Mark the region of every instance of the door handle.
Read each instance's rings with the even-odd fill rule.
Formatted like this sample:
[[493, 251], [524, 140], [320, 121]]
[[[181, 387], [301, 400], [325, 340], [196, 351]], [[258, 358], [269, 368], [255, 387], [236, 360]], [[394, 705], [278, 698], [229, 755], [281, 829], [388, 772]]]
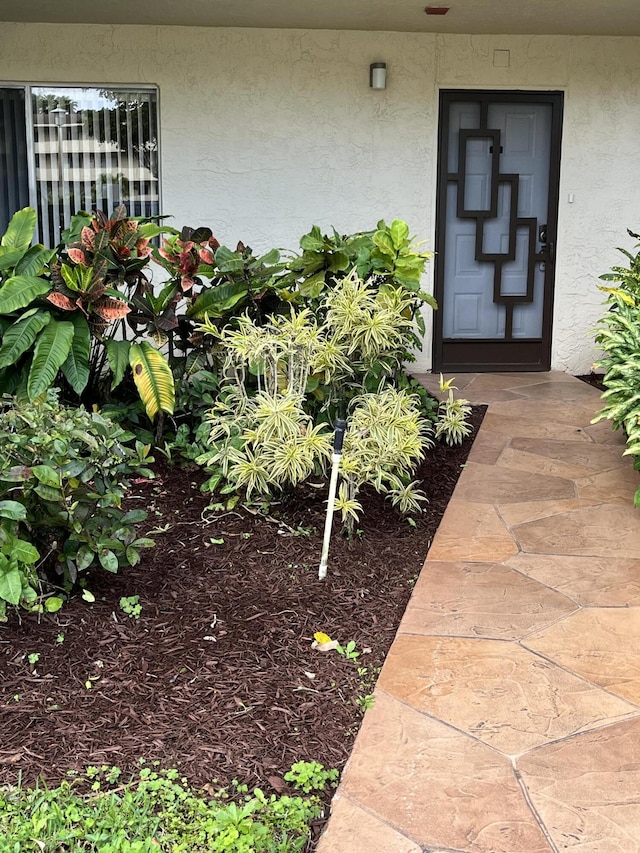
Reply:
[[544, 256], [551, 261], [554, 258], [555, 246], [554, 242], [548, 240], [548, 228], [547, 224], [541, 224], [538, 228], [538, 240], [541, 245], [539, 254]]
[[555, 247], [554, 242], [548, 240], [548, 228], [547, 224], [541, 224], [538, 228], [538, 240], [540, 244], [540, 250], [538, 253], [538, 257], [540, 260], [540, 269], [544, 271], [545, 267], [545, 261], [554, 261]]

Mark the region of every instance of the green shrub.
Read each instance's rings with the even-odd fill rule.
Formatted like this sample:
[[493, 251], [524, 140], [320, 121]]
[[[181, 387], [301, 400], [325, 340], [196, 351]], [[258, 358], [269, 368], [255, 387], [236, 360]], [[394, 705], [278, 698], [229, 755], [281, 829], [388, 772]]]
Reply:
[[[41, 853], [45, 851], [101, 853], [153, 853], [158, 850], [176, 853], [300, 853], [307, 846], [310, 822], [321, 813], [318, 796], [268, 796], [257, 788], [250, 795], [245, 786], [237, 786], [230, 792], [223, 789], [211, 797], [194, 791], [176, 771], [143, 769], [129, 781], [123, 782], [120, 769], [88, 767], [85, 775], [51, 790], [41, 785], [33, 789], [10, 787], [0, 789], [0, 853]], [[322, 791], [328, 782], [334, 783], [337, 773], [318, 766], [311, 778], [304, 774], [304, 767], [289, 780], [303, 792]]]
[[304, 793], [309, 793], [317, 791], [323, 791], [329, 785], [336, 785], [339, 774], [336, 769], [326, 770], [322, 764], [316, 761], [299, 761], [294, 764], [284, 777], [285, 781], [289, 782]]
[[[599, 327], [596, 331], [596, 340], [603, 352], [603, 356], [595, 366], [604, 369], [603, 383], [605, 387], [602, 397], [605, 404], [591, 422], [595, 423], [605, 418], [611, 419], [614, 430], [623, 427], [627, 440], [627, 447], [623, 454], [634, 456], [635, 469], [640, 469], [640, 252], [634, 255], [624, 249], [620, 249], [630, 262], [627, 267], [614, 266], [611, 272], [601, 276], [602, 280], [615, 282], [614, 286], [600, 286], [601, 290], [607, 293], [607, 311], [599, 322]], [[640, 487], [634, 494], [634, 506], [640, 506]], [[639, 236], [629, 232], [630, 236]]]
[[20, 503], [13, 500], [1, 500], [0, 505], [0, 621], [5, 621], [6, 603], [17, 605], [22, 602], [27, 606], [33, 606], [37, 600], [38, 577], [36, 567], [41, 555], [29, 540], [21, 537], [20, 524], [27, 521], [26, 508]]
[[355, 268], [358, 276], [375, 286], [385, 284], [413, 293], [420, 302], [424, 301], [435, 309], [436, 303], [432, 296], [420, 290], [421, 278], [431, 253], [419, 251], [419, 244], [414, 244], [407, 223], [396, 218], [389, 226], [382, 220], [378, 222], [375, 230], [347, 235], [340, 235], [334, 230], [332, 235], [323, 235], [319, 227], [315, 226], [300, 239], [301, 254], [290, 259], [286, 266], [287, 271], [277, 282], [278, 289], [289, 288], [291, 297], [305, 304], [307, 300], [321, 300], [345, 277]]
[[[57, 583], [69, 591], [82, 572], [97, 564], [114, 573], [121, 565], [133, 565], [138, 562], [140, 549], [154, 545], [150, 539], [136, 537], [136, 525], [147, 516], [141, 509], [124, 513], [121, 504], [133, 475], [152, 475], [146, 465], [150, 462], [149, 447], [137, 443], [132, 447], [133, 436], [97, 412], [60, 407], [56, 391], [50, 391], [42, 398], [30, 403], [7, 397], [0, 407], [0, 444], [3, 450], [0, 460], [0, 529], [2, 556], [14, 537], [18, 537], [15, 557], [6, 564], [0, 559], [0, 618], [4, 617], [6, 603], [39, 608], [38, 597], [47, 587], [46, 569], [52, 566], [59, 579]], [[58, 598], [48, 601], [48, 609], [56, 609]], [[39, 572], [36, 578], [34, 565], [37, 561]]]

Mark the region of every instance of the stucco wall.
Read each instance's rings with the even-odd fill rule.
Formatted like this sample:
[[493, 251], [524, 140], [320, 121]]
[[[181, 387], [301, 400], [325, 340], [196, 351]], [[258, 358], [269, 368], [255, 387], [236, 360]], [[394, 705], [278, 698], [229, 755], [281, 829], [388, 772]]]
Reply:
[[[292, 247], [312, 223], [347, 231], [374, 225], [378, 218], [407, 218], [415, 233], [433, 243], [438, 88], [562, 89], [566, 92], [563, 143], [553, 357], [553, 367], [579, 373], [589, 369], [595, 353], [588, 332], [600, 313], [601, 297], [595, 286], [596, 276], [616, 260], [615, 245], [631, 245], [623, 229], [640, 227], [640, 147], [637, 143], [640, 115], [639, 38], [440, 36], [420, 34], [317, 31], [69, 26], [3, 24], [0, 30], [0, 81], [51, 83], [154, 83], [160, 90], [163, 210], [174, 215], [176, 224], [210, 224], [220, 239], [230, 244], [242, 238], [258, 250], [275, 245]], [[368, 65], [383, 59], [389, 68], [388, 88], [380, 93], [368, 89]], [[510, 67], [494, 67], [494, 49], [510, 51]], [[430, 366], [430, 338], [418, 365]]]

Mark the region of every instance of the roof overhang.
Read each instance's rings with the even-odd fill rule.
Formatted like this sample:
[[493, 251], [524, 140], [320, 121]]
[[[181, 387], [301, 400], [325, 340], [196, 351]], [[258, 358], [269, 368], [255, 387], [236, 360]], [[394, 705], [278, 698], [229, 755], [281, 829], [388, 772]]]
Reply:
[[164, 25], [175, 26], [278, 28], [485, 34], [546, 34], [632, 36], [640, 36], [640, 0], [498, 0], [453, 0], [449, 3], [437, 1], [433, 5], [450, 7], [446, 15], [425, 15], [425, 0], [274, 0], [185, 0], [181, 3], [171, 0], [112, 0], [107, 3], [88, 3], [84, 0], [31, 0], [27, 3], [17, 3], [13, 0], [0, 0], [0, 22], [44, 22], [70, 24]]

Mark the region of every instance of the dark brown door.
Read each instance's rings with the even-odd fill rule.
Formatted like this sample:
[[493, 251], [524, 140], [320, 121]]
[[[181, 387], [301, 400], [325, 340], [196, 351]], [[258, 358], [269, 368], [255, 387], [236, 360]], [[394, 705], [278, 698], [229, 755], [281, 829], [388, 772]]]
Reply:
[[532, 371], [549, 369], [556, 242], [562, 108], [562, 93], [443, 91], [440, 104], [439, 160], [435, 273], [439, 309], [435, 315], [433, 364], [437, 371]]

